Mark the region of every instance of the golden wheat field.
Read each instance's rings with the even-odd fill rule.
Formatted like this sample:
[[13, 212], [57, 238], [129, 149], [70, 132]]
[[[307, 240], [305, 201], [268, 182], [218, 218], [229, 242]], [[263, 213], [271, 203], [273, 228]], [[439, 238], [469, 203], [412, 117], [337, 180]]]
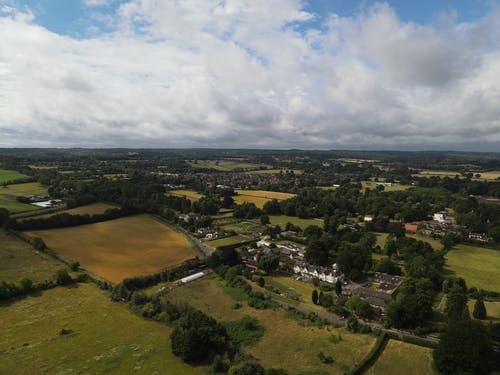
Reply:
[[33, 237], [41, 237], [50, 248], [58, 253], [62, 258], [72, 261], [79, 261], [82, 267], [99, 276], [114, 283], [121, 282], [124, 278], [150, 274], [179, 264], [197, 255], [193, 246], [187, 238], [182, 234], [157, 221], [149, 215], [137, 215], [93, 224], [57, 229], [26, 232]]

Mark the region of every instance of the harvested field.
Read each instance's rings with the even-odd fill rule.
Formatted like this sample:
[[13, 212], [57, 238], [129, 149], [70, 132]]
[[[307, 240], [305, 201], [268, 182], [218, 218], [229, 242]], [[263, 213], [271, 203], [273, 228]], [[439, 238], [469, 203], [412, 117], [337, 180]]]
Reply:
[[213, 169], [221, 171], [232, 171], [237, 169], [240, 170], [258, 169], [263, 167], [267, 169], [268, 165], [256, 164], [245, 161], [245, 159], [240, 159], [234, 158], [236, 159], [212, 160], [198, 160], [196, 163], [188, 161], [192, 168], [207, 169]]
[[238, 204], [249, 203], [254, 203], [257, 207], [262, 208], [265, 203], [273, 199], [282, 200], [294, 197], [295, 194], [286, 193], [269, 191], [259, 190], [234, 190], [239, 194], [233, 197], [234, 201]]
[[386, 347], [376, 362], [365, 374], [376, 375], [382, 374], [387, 375], [397, 375], [401, 374], [410, 375], [431, 375], [435, 374], [432, 363], [432, 349], [427, 348], [395, 340], [389, 340]]
[[[238, 309], [231, 308], [238, 299], [238, 291], [224, 286], [223, 282], [214, 277], [207, 277], [174, 289], [167, 297], [171, 300], [188, 301], [195, 307], [220, 320], [227, 321], [239, 319], [245, 316], [250, 316], [257, 319], [266, 329], [261, 341], [244, 349], [251, 355], [260, 361], [264, 367], [279, 367], [284, 368], [292, 374], [302, 371], [321, 371], [326, 374], [338, 374], [351, 369], [367, 355], [375, 342], [375, 338], [369, 335], [353, 334], [343, 329], [328, 327], [321, 328], [310, 326], [302, 326], [296, 320], [286, 317], [285, 311], [279, 308], [272, 310], [259, 310], [251, 308], [244, 303], [242, 307]], [[331, 365], [321, 363], [317, 356], [320, 351], [332, 356], [336, 362]], [[329, 339], [332, 335], [341, 336], [341, 340], [334, 345]]]
[[203, 197], [204, 197], [204, 195], [191, 190], [171, 190], [167, 193], [169, 194], [181, 197], [185, 196], [188, 199], [192, 201], [196, 201]]
[[[383, 192], [403, 191], [413, 187], [409, 185], [392, 184], [394, 185], [382, 185], [384, 188]], [[375, 190], [378, 186], [376, 182], [370, 181], [362, 181], [361, 184], [362, 184], [362, 188], [363, 190], [370, 189]]]
[[53, 277], [57, 270], [66, 266], [48, 255], [35, 250], [32, 246], [12, 235], [0, 231], [0, 281], [12, 282], [16, 282], [25, 277], [30, 279], [36, 283], [42, 282]]
[[64, 259], [80, 262], [83, 267], [107, 280], [116, 283], [126, 278], [154, 273], [166, 268], [170, 268], [198, 255], [194, 246], [183, 234], [157, 221], [149, 215], [137, 215], [93, 224], [57, 229], [27, 232], [29, 236], [41, 237], [49, 247], [55, 251]]
[[[104, 373], [127, 374], [176, 374], [181, 375], [204, 374], [202, 369], [186, 365], [171, 353], [169, 335], [171, 330], [164, 325], [145, 320], [131, 313], [125, 305], [111, 302], [107, 293], [98, 289], [92, 284], [78, 284], [78, 287], [68, 288], [57, 287], [36, 297], [31, 296], [6, 304], [0, 305], [0, 351], [1, 355], [0, 370], [1, 374], [99, 374]], [[68, 334], [58, 335], [62, 328], [72, 331]]]

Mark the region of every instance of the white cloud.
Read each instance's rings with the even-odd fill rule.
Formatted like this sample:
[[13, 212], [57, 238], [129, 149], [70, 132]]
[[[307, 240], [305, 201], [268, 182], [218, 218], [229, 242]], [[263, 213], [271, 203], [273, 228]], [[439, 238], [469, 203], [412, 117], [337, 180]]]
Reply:
[[97, 7], [104, 6], [109, 4], [111, 0], [84, 0], [84, 4], [89, 7]]
[[76, 39], [55, 34], [36, 24], [30, 12], [9, 11], [0, 16], [0, 146], [85, 146], [303, 147], [428, 148], [486, 144], [491, 149], [500, 144], [500, 68], [499, 31], [495, 24], [497, 11], [474, 23], [458, 24], [452, 22], [439, 28], [402, 22], [388, 5], [377, 5], [352, 17], [330, 16], [326, 29], [297, 31], [296, 27], [315, 16], [304, 11], [299, 1], [186, 1], [133, 0], [120, 6], [114, 21], [116, 31], [86, 39]]

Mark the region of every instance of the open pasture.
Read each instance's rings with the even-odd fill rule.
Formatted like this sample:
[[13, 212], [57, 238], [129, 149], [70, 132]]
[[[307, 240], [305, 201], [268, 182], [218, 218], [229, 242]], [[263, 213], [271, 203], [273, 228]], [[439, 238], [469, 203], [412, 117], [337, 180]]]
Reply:
[[207, 160], [187, 161], [193, 168], [208, 169], [214, 169], [220, 171], [233, 171], [237, 169], [240, 170], [256, 169], [264, 167], [267, 168], [267, 165], [257, 164], [248, 162], [244, 159], [233, 158], [235, 159], [211, 160]]
[[36, 219], [47, 218], [56, 215], [60, 214], [81, 215], [92, 215], [105, 213], [104, 212], [109, 209], [116, 208], [118, 207], [106, 203], [98, 202], [91, 204], [70, 209], [53, 212], [52, 213], [33, 216], [23, 218], [23, 220]]
[[4, 208], [8, 210], [10, 213], [16, 213], [39, 210], [40, 208], [33, 205], [23, 203], [19, 202], [14, 198], [11, 198], [0, 195], [0, 208]]
[[51, 278], [55, 274], [58, 269], [66, 267], [65, 265], [55, 260], [47, 254], [37, 251], [30, 245], [14, 236], [0, 231], [0, 281], [12, 282], [16, 282], [25, 277], [30, 279], [35, 283], [42, 282]]
[[287, 169], [263, 169], [261, 170], [257, 170], [244, 172], [244, 174], [277, 174], [281, 173], [285, 174], [291, 172], [292, 170], [295, 175], [299, 175], [304, 173], [304, 170], [298, 169], [291, 169], [293, 170]]
[[171, 190], [167, 193], [169, 194], [181, 197], [185, 197], [184, 196], [188, 199], [192, 201], [196, 201], [204, 197], [204, 195], [191, 190]]
[[238, 189], [234, 191], [239, 195], [233, 196], [234, 202], [238, 204], [247, 203], [254, 203], [257, 207], [262, 208], [265, 203], [273, 199], [282, 200], [288, 199], [294, 197], [295, 194], [286, 193], [269, 191], [261, 190], [240, 190]]
[[23, 183], [4, 186], [0, 187], [0, 195], [9, 196], [23, 196], [27, 197], [34, 196], [47, 196], [48, 194], [47, 188], [37, 182], [31, 182], [29, 183]]
[[[0, 305], [0, 357], [0, 373], [5, 374], [66, 374], [70, 373], [87, 374], [115, 373], [120, 374], [177, 374], [182, 375], [203, 374], [203, 369], [186, 365], [171, 353], [169, 335], [171, 330], [164, 325], [142, 319], [130, 312], [125, 305], [111, 302], [106, 292], [100, 290], [92, 284], [78, 284], [78, 287], [68, 288], [59, 287], [45, 292], [40, 296], [30, 296], [8, 304]], [[62, 328], [72, 331], [68, 334], [58, 335]]]
[[389, 340], [383, 352], [373, 366], [366, 371], [366, 375], [377, 375], [381, 374], [388, 375], [398, 375], [403, 373], [406, 375], [431, 375], [435, 374], [432, 363], [432, 349], [427, 348], [400, 341], [393, 340]]
[[[237, 320], [245, 316], [254, 317], [265, 329], [264, 336], [256, 343], [243, 349], [249, 354], [256, 358], [265, 367], [285, 368], [291, 375], [303, 371], [320, 371], [327, 374], [339, 374], [351, 369], [367, 355], [375, 342], [375, 338], [370, 335], [353, 334], [343, 329], [328, 327], [301, 326], [296, 320], [286, 317], [285, 311], [281, 308], [262, 310], [252, 308], [243, 303], [242, 307], [238, 309], [233, 308], [234, 303], [238, 301], [238, 290], [234, 293], [213, 275], [173, 289], [165, 298], [180, 301], [187, 301], [195, 307], [221, 321]], [[320, 351], [332, 356], [335, 362], [331, 365], [321, 363], [318, 357]], [[333, 335], [342, 337], [336, 345], [329, 340]]]
[[452, 250], [447, 253], [446, 258], [446, 268], [453, 272], [456, 276], [464, 278], [468, 287], [473, 287], [500, 292], [500, 251], [498, 250], [459, 244], [455, 246]]
[[73, 261], [79, 261], [83, 268], [114, 283], [121, 282], [124, 278], [150, 274], [179, 264], [197, 255], [196, 250], [189, 240], [181, 233], [157, 221], [148, 215], [137, 215], [98, 223], [66, 228], [26, 232], [33, 237], [41, 237], [49, 247], [58, 253], [62, 258]]
[[316, 225], [323, 228], [323, 219], [314, 218], [310, 219], [304, 219], [292, 216], [280, 215], [270, 215], [269, 217], [272, 225], [279, 225], [283, 230], [288, 222], [294, 225], [298, 226], [303, 230], [311, 225]]
[[214, 240], [210, 240], [204, 241], [205, 245], [210, 248], [215, 250], [217, 247], [233, 245], [246, 242], [253, 239], [253, 237], [244, 235], [234, 235], [236, 236], [232, 236]]
[[[393, 185], [381, 185], [385, 189], [382, 191], [386, 192], [403, 191], [408, 189], [412, 187], [409, 185], [391, 184]], [[376, 183], [378, 182], [368, 181], [363, 181], [361, 182], [362, 186], [363, 191], [364, 190], [369, 189], [373, 190], [377, 189], [378, 184]]]
[[0, 183], [28, 177], [28, 176], [19, 172], [12, 170], [10, 170], [0, 169]]
[[[487, 316], [486, 320], [490, 320], [498, 322], [500, 322], [500, 301], [484, 301], [485, 307], [487, 312]], [[471, 318], [473, 313], [474, 308], [475, 300], [469, 300], [468, 302], [468, 306]]]

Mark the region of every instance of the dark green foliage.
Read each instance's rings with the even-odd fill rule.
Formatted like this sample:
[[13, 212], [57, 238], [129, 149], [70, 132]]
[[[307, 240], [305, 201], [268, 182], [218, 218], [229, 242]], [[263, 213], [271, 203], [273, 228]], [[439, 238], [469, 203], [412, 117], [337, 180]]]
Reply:
[[257, 279], [257, 283], [260, 287], [264, 287], [265, 285], [265, 280], [262, 276]]
[[261, 215], [260, 218], [260, 222], [263, 226], [264, 225], [270, 224], [270, 219], [268, 215]]
[[37, 250], [41, 251], [45, 251], [46, 247], [45, 243], [44, 242], [41, 238], [37, 237], [33, 237], [30, 241], [31, 245]]
[[318, 354], [318, 357], [322, 363], [327, 364], [331, 364], [335, 361], [334, 360], [331, 356], [325, 356], [325, 355], [321, 350]]
[[342, 293], [342, 282], [338, 279], [335, 284], [335, 289], [337, 296], [340, 296]]
[[458, 285], [454, 285], [448, 292], [446, 301], [445, 312], [447, 314], [449, 323], [453, 323], [458, 321], [471, 319], [470, 318], [467, 302], [468, 300], [467, 293], [463, 288]]
[[319, 226], [315, 225], [311, 225], [307, 227], [306, 227], [303, 233], [303, 234], [308, 242], [312, 241], [312, 240], [321, 238], [323, 231]]
[[477, 319], [482, 320], [486, 319], [487, 315], [486, 307], [482, 298], [479, 298], [475, 301], [473, 313], [473, 317]]
[[438, 371], [445, 375], [459, 374], [482, 375], [490, 374], [493, 368], [494, 359], [491, 339], [486, 329], [481, 322], [469, 320], [463, 320], [449, 325], [448, 330], [441, 335], [440, 342], [437, 349], [433, 353], [435, 365]]
[[370, 319], [373, 314], [373, 309], [368, 302], [362, 299], [358, 296], [354, 295], [348, 299], [346, 305], [347, 308], [355, 312], [355, 314], [361, 318], [366, 319]]
[[285, 370], [280, 368], [278, 369], [270, 368], [265, 371], [265, 375], [288, 375], [288, 372]]
[[61, 269], [59, 270], [58, 270], [55, 276], [55, 281], [57, 285], [67, 285], [73, 283], [73, 279], [71, 277], [68, 273], [66, 269]]
[[69, 263], [69, 266], [71, 270], [76, 272], [76, 270], [77, 272], [80, 266], [80, 263], [78, 261], [74, 261], [74, 262]]
[[233, 216], [236, 218], [245, 219], [251, 219], [256, 218], [262, 215], [262, 210], [256, 207], [254, 203], [244, 203], [240, 205], [236, 205], [233, 212]]
[[349, 317], [346, 323], [346, 326], [349, 331], [354, 332], [358, 332], [358, 331], [360, 327], [358, 320], [354, 317]]
[[396, 299], [390, 303], [386, 311], [386, 317], [389, 325], [399, 328], [414, 328], [425, 325], [427, 321], [431, 318], [433, 312], [432, 307], [434, 295], [433, 286], [429, 279], [421, 279], [407, 278], [402, 285]]
[[227, 350], [229, 343], [229, 339], [226, 331], [224, 327], [214, 319], [197, 310], [190, 310], [177, 320], [176, 325], [171, 335], [172, 352], [188, 363], [199, 363], [211, 358], [216, 354], [220, 354]]
[[0, 227], [5, 227], [9, 222], [10, 218], [10, 214], [8, 210], [4, 208], [0, 207]]
[[265, 374], [264, 369], [260, 364], [252, 362], [244, 362], [237, 365], [231, 367], [228, 372], [228, 375], [263, 375]]
[[264, 254], [260, 256], [259, 257], [257, 263], [258, 267], [263, 270], [267, 272], [272, 272], [274, 271], [278, 268], [279, 264], [279, 256], [271, 253], [269, 254]]
[[386, 257], [377, 262], [374, 269], [377, 272], [385, 273], [393, 275], [402, 275], [402, 271], [400, 267], [388, 257]]
[[312, 293], [312, 297], [311, 295], [312, 301], [314, 304], [318, 304], [318, 300], [319, 298], [317, 290], [313, 290]]
[[247, 316], [241, 318], [241, 319], [224, 323], [227, 333], [232, 342], [238, 345], [251, 345], [259, 341], [263, 335], [266, 328], [260, 325], [257, 319]]
[[318, 298], [318, 301], [319, 305], [324, 306], [322, 307], [328, 308], [332, 306], [334, 302], [333, 297], [331, 294], [328, 294], [321, 292]]

